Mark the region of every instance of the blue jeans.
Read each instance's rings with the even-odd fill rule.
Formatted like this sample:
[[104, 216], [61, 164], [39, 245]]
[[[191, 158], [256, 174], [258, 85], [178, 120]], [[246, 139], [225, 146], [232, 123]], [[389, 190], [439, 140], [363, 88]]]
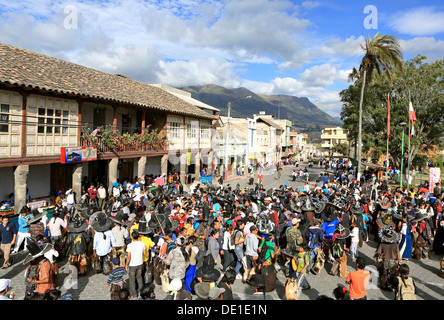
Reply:
[[235, 268], [236, 273], [240, 273], [239, 272], [243, 265], [242, 264], [242, 259], [244, 255], [243, 250], [244, 249], [235, 249], [234, 252], [237, 259], [236, 265]]

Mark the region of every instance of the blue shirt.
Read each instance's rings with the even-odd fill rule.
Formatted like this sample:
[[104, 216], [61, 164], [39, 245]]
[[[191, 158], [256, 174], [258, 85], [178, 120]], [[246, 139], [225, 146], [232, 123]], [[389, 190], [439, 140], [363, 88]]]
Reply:
[[10, 222], [5, 226], [0, 221], [0, 230], [1, 244], [8, 244], [12, 242], [13, 238], [13, 236], [17, 234], [17, 229], [14, 223]]
[[340, 221], [336, 219], [330, 222], [325, 222], [323, 223], [321, 228], [325, 231], [325, 233], [324, 237], [328, 239], [332, 239], [333, 234], [335, 230], [337, 224], [341, 223], [340, 222]]
[[27, 221], [33, 218], [33, 216], [32, 215], [28, 215], [25, 217], [24, 218], [21, 214], [18, 219], [18, 223], [19, 229], [18, 227], [18, 232], [24, 233], [28, 233], [29, 231], [29, 223], [27, 226]]

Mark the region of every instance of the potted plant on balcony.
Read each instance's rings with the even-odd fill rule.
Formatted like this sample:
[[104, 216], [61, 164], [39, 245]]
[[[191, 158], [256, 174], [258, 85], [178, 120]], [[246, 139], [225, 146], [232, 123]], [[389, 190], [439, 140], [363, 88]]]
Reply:
[[101, 141], [102, 141], [104, 145], [110, 149], [115, 151], [119, 147], [120, 137], [117, 133], [113, 132], [113, 128], [111, 125], [107, 125], [102, 131]]
[[159, 130], [157, 129], [150, 129], [150, 125], [149, 124], [141, 134], [136, 134], [135, 137], [136, 142], [140, 145], [148, 146], [150, 148], [157, 146], [161, 143], [167, 140], [164, 132], [159, 132]]

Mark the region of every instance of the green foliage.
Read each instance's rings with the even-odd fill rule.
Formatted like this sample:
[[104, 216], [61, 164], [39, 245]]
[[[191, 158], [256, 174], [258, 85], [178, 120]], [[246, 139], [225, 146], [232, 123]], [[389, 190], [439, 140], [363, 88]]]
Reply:
[[[403, 128], [400, 123], [409, 123], [408, 111], [409, 107], [409, 92], [417, 120], [415, 127], [415, 134], [410, 141], [410, 161], [412, 166], [418, 165], [424, 162], [425, 158], [419, 157], [418, 152], [423, 153], [437, 145], [444, 129], [443, 121], [444, 99], [442, 92], [444, 91], [444, 60], [439, 60], [432, 63], [425, 63], [426, 57], [419, 55], [405, 63], [405, 68], [391, 74], [391, 78], [376, 74], [368, 84], [363, 99], [362, 134], [363, 154], [372, 152], [372, 158], [377, 158], [378, 155], [386, 153], [387, 132], [387, 98], [390, 94], [391, 131], [389, 142], [389, 152], [393, 158], [395, 166], [400, 167], [402, 152], [402, 136]], [[352, 139], [356, 139], [356, 134], [358, 126], [358, 115], [361, 85], [360, 81], [358, 80], [340, 93], [342, 104], [341, 118], [344, 123], [343, 127], [349, 130]], [[404, 129], [404, 165], [407, 166], [408, 136], [409, 129], [407, 125]]]
[[332, 148], [332, 152], [335, 152], [341, 154], [339, 155], [344, 155], [344, 156], [348, 154], [348, 150], [349, 148], [347, 143], [341, 143], [339, 144], [335, 144]]

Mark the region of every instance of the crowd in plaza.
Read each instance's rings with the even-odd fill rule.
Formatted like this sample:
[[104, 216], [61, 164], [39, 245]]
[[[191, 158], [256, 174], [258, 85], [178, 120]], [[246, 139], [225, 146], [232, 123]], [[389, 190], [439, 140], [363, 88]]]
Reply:
[[[23, 249], [27, 254], [25, 261], [26, 300], [73, 299], [70, 295], [61, 295], [58, 264], [65, 260], [76, 274], [87, 277], [90, 272], [108, 275], [107, 282], [102, 285], [109, 290], [111, 300], [156, 300], [155, 288], [160, 286], [166, 294], [166, 300], [233, 300], [235, 295], [231, 287], [236, 280], [254, 288], [253, 300], [274, 299], [269, 293], [276, 289], [278, 271], [285, 274], [285, 300], [299, 300], [301, 290], [311, 290], [310, 277], [320, 277], [323, 267], [332, 276], [341, 278], [343, 283], [332, 292], [323, 292], [317, 299], [350, 300], [366, 300], [370, 272], [365, 270], [366, 262], [358, 251], [371, 239], [378, 243], [374, 256], [379, 272], [378, 285], [381, 290], [393, 291], [396, 300], [416, 300], [415, 284], [409, 273], [409, 260], [428, 259], [432, 252], [443, 257], [438, 268], [440, 276], [444, 278], [444, 220], [442, 212], [443, 192], [439, 182], [431, 193], [426, 183], [410, 189], [390, 188], [386, 180], [379, 181], [374, 173], [365, 171], [358, 182], [352, 166], [336, 163], [334, 173], [322, 173], [314, 180], [305, 179], [303, 188], [293, 188], [286, 183], [277, 188], [268, 188], [258, 180], [260, 175], [256, 174], [254, 183], [246, 187], [195, 182], [185, 188], [177, 174], [113, 183], [109, 192], [102, 183], [84, 180], [83, 193], [77, 203], [71, 188], [54, 196], [54, 209], [49, 213], [22, 207], [18, 221], [18, 229], [5, 214], [0, 225], [2, 269], [14, 268], [14, 255]], [[9, 294], [10, 279], [0, 279], [0, 299], [14, 299]], [[354, 260], [355, 270], [347, 270], [348, 259]], [[294, 172], [305, 171], [293, 162]], [[288, 180], [300, 179], [294, 174]], [[318, 164], [324, 167], [325, 161]]]

